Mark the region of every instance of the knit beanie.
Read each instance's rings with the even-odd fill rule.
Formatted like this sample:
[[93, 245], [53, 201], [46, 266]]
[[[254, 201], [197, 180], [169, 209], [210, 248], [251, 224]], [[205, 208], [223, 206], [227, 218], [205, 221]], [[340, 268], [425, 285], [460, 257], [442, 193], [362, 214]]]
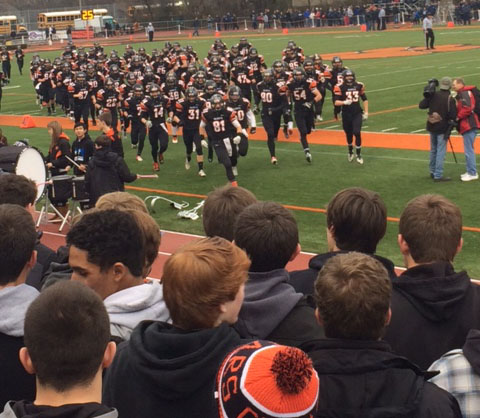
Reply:
[[299, 349], [262, 341], [256, 341], [239, 347], [225, 357], [217, 376], [216, 392], [220, 418], [231, 418], [257, 416], [264, 418], [277, 417], [289, 418], [294, 417], [313, 417], [312, 412], [316, 411], [319, 389], [319, 379], [310, 359], [304, 352]]

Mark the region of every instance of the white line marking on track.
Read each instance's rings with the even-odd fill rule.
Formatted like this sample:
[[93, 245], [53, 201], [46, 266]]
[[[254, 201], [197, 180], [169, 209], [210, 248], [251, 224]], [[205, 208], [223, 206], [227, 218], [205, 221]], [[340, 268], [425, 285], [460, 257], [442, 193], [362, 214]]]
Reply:
[[412, 133], [417, 133], [426, 131], [426, 129], [418, 129], [420, 130], [416, 130], [409, 132]]
[[331, 129], [336, 128], [341, 126], [339, 125], [333, 125], [331, 126], [326, 127], [323, 129]]
[[390, 128], [382, 130], [382, 132], [387, 132], [391, 131], [396, 130], [399, 128], [397, 127], [392, 127], [394, 128]]
[[16, 86], [11, 86], [3, 87], [4, 90], [13, 89], [19, 88], [22, 86], [18, 85], [14, 85]]

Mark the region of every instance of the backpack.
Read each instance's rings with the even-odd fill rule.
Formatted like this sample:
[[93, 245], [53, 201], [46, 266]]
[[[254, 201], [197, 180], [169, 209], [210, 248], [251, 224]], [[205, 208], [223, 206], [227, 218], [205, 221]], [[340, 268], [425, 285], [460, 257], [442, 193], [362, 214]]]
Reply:
[[480, 119], [480, 90], [476, 87], [474, 87], [471, 91], [474, 97], [475, 101], [474, 111]]

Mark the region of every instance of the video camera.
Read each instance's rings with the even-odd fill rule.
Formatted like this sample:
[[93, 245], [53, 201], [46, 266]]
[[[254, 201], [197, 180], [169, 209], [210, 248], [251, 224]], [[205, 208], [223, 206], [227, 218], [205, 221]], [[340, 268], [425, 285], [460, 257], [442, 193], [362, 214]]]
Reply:
[[427, 86], [425, 86], [423, 94], [425, 99], [430, 99], [433, 95], [435, 93], [436, 89], [439, 85], [439, 81], [436, 79], [434, 78], [429, 80]]

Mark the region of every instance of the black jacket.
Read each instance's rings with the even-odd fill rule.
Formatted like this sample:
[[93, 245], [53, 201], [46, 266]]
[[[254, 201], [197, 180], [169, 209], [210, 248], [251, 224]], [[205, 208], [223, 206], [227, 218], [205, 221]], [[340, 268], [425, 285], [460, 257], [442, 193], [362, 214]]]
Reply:
[[458, 404], [452, 395], [427, 381], [426, 374], [408, 360], [393, 353], [387, 343], [380, 341], [357, 341], [330, 339], [310, 341], [301, 347], [311, 358], [320, 379], [319, 405], [316, 417], [331, 418], [460, 418], [461, 414]]
[[129, 341], [120, 345], [113, 364], [107, 371], [104, 381], [103, 402], [118, 409], [120, 417], [137, 418], [156, 418], [160, 417], [177, 418], [205, 418], [216, 417], [218, 413], [214, 396], [216, 375], [224, 357], [236, 347], [245, 343], [232, 328], [225, 324], [215, 328], [188, 332], [179, 329], [167, 323], [151, 321], [143, 321], [134, 330]]
[[[77, 137], [72, 145], [72, 152], [73, 158], [76, 163], [80, 165], [87, 165], [94, 153], [94, 144], [88, 133], [84, 137], [81, 141]], [[75, 175], [79, 176], [83, 176], [85, 173], [78, 168], [75, 164], [73, 167]]]
[[[310, 259], [308, 269], [290, 272], [290, 284], [294, 287], [296, 291], [300, 292], [306, 295], [314, 295], [314, 284], [319, 272], [327, 261], [332, 257], [339, 254], [345, 254], [350, 251], [337, 251], [320, 254], [315, 256]], [[381, 256], [369, 254], [383, 264], [391, 278], [397, 277], [395, 272], [395, 268], [393, 262]]]
[[37, 261], [36, 263], [29, 273], [26, 280], [26, 284], [34, 287], [40, 291], [42, 287], [44, 277], [46, 273], [50, 267], [51, 263], [57, 261], [57, 254], [53, 250], [43, 244], [42, 245], [38, 239], [35, 248], [37, 252]]
[[424, 98], [419, 104], [419, 109], [429, 109], [428, 114], [430, 115], [435, 112], [439, 114], [442, 118], [441, 121], [433, 124], [427, 121], [426, 129], [430, 132], [440, 134], [445, 133], [449, 127], [448, 121], [455, 121], [457, 113], [457, 106], [455, 100], [450, 95], [450, 91], [444, 90], [439, 90], [434, 93], [431, 98]]
[[86, 418], [91, 418], [95, 417], [102, 418], [114, 418], [118, 417], [118, 413], [113, 409], [97, 403], [73, 404], [68, 404], [57, 407], [45, 406], [38, 406], [30, 402], [19, 401], [17, 402], [9, 402], [5, 407], [4, 412], [0, 414], [0, 418]]
[[473, 328], [480, 329], [480, 287], [472, 283], [466, 272], [455, 273], [452, 264], [444, 262], [438, 262], [430, 264], [420, 265], [407, 270], [400, 276], [393, 280], [393, 288], [391, 304], [392, 318], [384, 339], [389, 342], [395, 352], [405, 356], [423, 368], [428, 368], [431, 363], [450, 350], [460, 348], [464, 345], [469, 330]]
[[23, 337], [15, 337], [0, 333], [0, 407], [4, 405], [7, 401], [17, 399], [24, 399], [33, 401], [35, 397], [35, 377], [26, 372], [20, 362], [18, 355], [19, 350], [24, 346], [24, 342]]
[[85, 185], [90, 197], [91, 206], [95, 204], [99, 197], [107, 193], [117, 191], [124, 191], [124, 183], [133, 182], [136, 178], [136, 174], [132, 174], [129, 169], [124, 160], [115, 153], [109, 150], [102, 149], [98, 149], [90, 160], [88, 166], [85, 178]]
[[234, 327], [241, 337], [273, 341], [279, 344], [298, 347], [302, 343], [310, 340], [324, 337], [323, 329], [316, 321], [314, 313], [314, 304], [309, 302], [305, 296], [296, 292], [289, 283], [289, 273], [284, 269], [278, 269], [269, 272], [259, 273], [250, 272], [245, 287], [245, 297], [239, 315], [238, 320]]

